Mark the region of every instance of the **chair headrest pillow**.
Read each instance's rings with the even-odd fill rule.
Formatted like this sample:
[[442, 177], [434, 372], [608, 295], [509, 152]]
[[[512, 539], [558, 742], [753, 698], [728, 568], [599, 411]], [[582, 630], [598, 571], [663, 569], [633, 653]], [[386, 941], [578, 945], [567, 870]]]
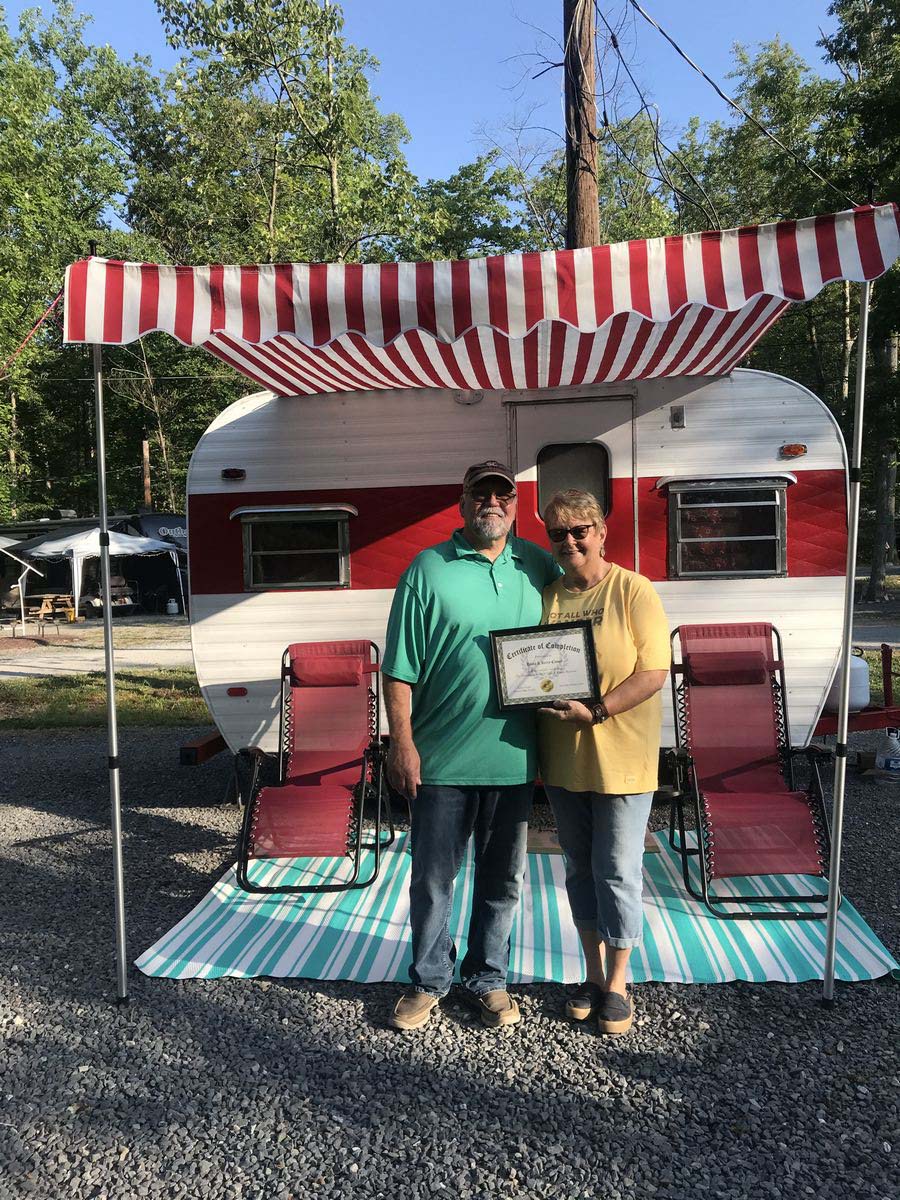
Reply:
[[357, 656], [321, 656], [323, 657], [298, 658], [291, 661], [291, 679], [296, 685], [308, 687], [343, 687], [360, 685], [364, 671], [363, 660]]
[[762, 684], [767, 681], [769, 664], [767, 656], [759, 651], [734, 651], [728, 652], [697, 651], [685, 656], [686, 677], [693, 686], [741, 686]]

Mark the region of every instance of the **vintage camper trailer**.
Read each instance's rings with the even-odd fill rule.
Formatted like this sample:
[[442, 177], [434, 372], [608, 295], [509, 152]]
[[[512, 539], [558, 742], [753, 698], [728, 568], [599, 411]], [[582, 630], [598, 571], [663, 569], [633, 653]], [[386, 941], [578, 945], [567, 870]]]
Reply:
[[[198, 678], [213, 717], [233, 751], [253, 743], [272, 750], [277, 742], [278, 681], [282, 650], [290, 641], [364, 637], [382, 645], [393, 588], [412, 555], [458, 528], [460, 482], [467, 465], [493, 456], [512, 463], [519, 483], [518, 533], [545, 545], [541, 506], [558, 487], [582, 486], [599, 494], [608, 510], [610, 558], [651, 578], [661, 595], [672, 626], [689, 621], [764, 619], [777, 624], [784, 640], [793, 741], [802, 745], [810, 738], [838, 662], [846, 553], [846, 455], [841, 433], [825, 405], [803, 386], [775, 374], [739, 369], [721, 377], [673, 378], [553, 390], [511, 391], [398, 390], [280, 398], [266, 391], [235, 402], [212, 423], [195, 450], [187, 479], [192, 642]], [[670, 712], [663, 738], [674, 742]]]

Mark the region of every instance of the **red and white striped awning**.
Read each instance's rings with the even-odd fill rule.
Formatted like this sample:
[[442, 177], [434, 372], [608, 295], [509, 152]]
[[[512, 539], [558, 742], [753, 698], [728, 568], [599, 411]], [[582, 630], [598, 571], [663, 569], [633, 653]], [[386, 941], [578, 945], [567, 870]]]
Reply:
[[745, 355], [791, 302], [809, 300], [833, 280], [870, 281], [885, 272], [900, 255], [900, 214], [893, 203], [796, 221], [566, 251], [490, 257], [477, 260], [371, 264], [308, 264], [184, 267], [88, 259], [66, 269], [65, 338], [68, 342], [122, 344], [159, 329], [185, 343], [204, 347], [262, 386], [282, 395], [396, 388], [509, 389], [554, 387], [669, 376], [726, 374]]

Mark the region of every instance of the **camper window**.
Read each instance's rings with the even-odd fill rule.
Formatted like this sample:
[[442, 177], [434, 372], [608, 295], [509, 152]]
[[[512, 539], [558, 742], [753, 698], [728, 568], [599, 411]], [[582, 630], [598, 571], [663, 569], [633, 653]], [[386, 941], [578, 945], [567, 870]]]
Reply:
[[553, 444], [542, 447], [537, 455], [538, 509], [542, 515], [546, 505], [555, 493], [568, 489], [575, 488], [590, 492], [595, 495], [604, 513], [609, 511], [609, 455], [606, 447], [594, 441], [583, 443]]
[[748, 479], [686, 480], [668, 482], [669, 506], [669, 578], [776, 576], [786, 575], [785, 496], [788, 479]]
[[239, 513], [243, 535], [245, 589], [260, 590], [347, 587], [350, 582], [349, 559], [349, 511], [310, 506], [308, 510], [296, 506], [289, 509], [245, 510]]

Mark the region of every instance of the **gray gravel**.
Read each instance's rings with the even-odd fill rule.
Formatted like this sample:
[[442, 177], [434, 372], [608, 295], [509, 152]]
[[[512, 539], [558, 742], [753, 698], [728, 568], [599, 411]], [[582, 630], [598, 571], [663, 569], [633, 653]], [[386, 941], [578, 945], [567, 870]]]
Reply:
[[[639, 986], [639, 1020], [632, 1037], [614, 1042], [562, 1022], [563, 987], [541, 984], [518, 989], [525, 1021], [513, 1029], [486, 1031], [452, 1000], [423, 1034], [397, 1035], [383, 1024], [396, 987], [297, 981], [164, 981], [132, 974], [133, 1002], [115, 1008], [105, 738], [94, 731], [0, 734], [3, 768], [0, 994], [0, 1198], [163, 1197], [294, 1200], [316, 1197], [641, 1198], [841, 1197], [893, 1200], [900, 1195], [897, 1038], [900, 988], [889, 980], [843, 987], [832, 1012], [819, 1006], [819, 985]], [[220, 806], [227, 764], [223, 758], [196, 770], [177, 767], [177, 749], [190, 730], [125, 730], [122, 744], [131, 958], [177, 920], [232, 860], [237, 812]], [[889, 947], [900, 946], [897, 877], [900, 787], [856, 780], [852, 784], [845, 831], [845, 889]]]

